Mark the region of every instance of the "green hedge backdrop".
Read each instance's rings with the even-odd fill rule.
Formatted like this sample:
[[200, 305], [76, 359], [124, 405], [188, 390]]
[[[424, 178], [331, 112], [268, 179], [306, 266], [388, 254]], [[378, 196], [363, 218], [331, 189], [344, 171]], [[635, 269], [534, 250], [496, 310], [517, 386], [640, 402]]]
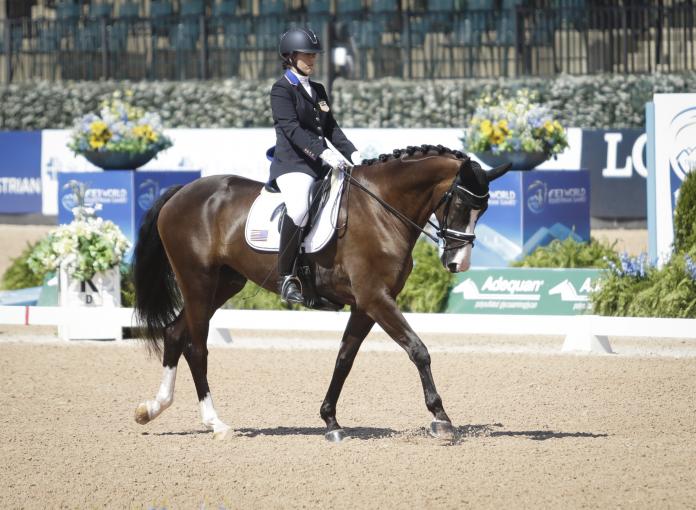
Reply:
[[[688, 92], [696, 90], [696, 71], [684, 74], [623, 75], [601, 75], [585, 77], [560, 76], [554, 79], [454, 80], [407, 81], [400, 79], [385, 79], [366, 82], [337, 80], [332, 95], [337, 118], [343, 127], [464, 127], [473, 110], [475, 102], [482, 94], [496, 90], [511, 92], [524, 87], [536, 90], [541, 101], [555, 109], [566, 126], [589, 128], [635, 128], [644, 126], [644, 106], [654, 92]], [[135, 104], [161, 113], [167, 127], [185, 128], [266, 127], [271, 125], [268, 93], [273, 82], [231, 81], [158, 82], [117, 82], [37, 83], [0, 86], [0, 130], [33, 130], [71, 127], [74, 118], [95, 110], [101, 100], [117, 90], [133, 90]]]

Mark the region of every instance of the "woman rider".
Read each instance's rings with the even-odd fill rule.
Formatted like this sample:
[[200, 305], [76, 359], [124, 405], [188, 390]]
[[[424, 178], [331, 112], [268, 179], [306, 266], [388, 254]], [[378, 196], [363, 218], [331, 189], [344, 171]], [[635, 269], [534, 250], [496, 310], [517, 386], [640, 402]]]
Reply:
[[[304, 304], [301, 287], [294, 273], [295, 262], [303, 237], [303, 228], [307, 222], [310, 187], [315, 180], [323, 178], [330, 169], [340, 169], [347, 165], [344, 156], [357, 166], [362, 160], [361, 155], [340, 129], [332, 113], [327, 93], [322, 85], [309, 79], [314, 70], [317, 54], [323, 51], [317, 35], [307, 28], [289, 30], [280, 37], [279, 50], [285, 73], [271, 88], [271, 105], [276, 135], [276, 144], [270, 171], [270, 179], [276, 181], [286, 205], [286, 212], [281, 221], [281, 226], [278, 265], [281, 299], [285, 302]], [[330, 141], [337, 151], [327, 147], [326, 139]]]

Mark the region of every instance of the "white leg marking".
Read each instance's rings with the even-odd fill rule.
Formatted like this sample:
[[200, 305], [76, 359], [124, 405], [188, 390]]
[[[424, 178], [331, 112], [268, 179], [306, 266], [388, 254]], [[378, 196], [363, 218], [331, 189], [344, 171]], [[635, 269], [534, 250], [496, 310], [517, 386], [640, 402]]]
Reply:
[[223, 439], [230, 427], [220, 420], [214, 408], [211, 395], [208, 393], [203, 400], [199, 401], [201, 416], [204, 426], [213, 430], [215, 439]]
[[151, 420], [155, 418], [171, 405], [173, 401], [177, 367], [166, 367], [165, 365], [160, 387], [155, 399], [146, 402], [149, 419]]

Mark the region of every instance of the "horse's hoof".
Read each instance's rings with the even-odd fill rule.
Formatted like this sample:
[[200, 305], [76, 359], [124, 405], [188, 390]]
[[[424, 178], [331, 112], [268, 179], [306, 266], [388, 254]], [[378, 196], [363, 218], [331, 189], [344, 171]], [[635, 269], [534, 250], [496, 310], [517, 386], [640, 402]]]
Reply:
[[455, 437], [454, 427], [452, 426], [451, 422], [447, 421], [439, 420], [436, 419], [431, 422], [429, 429], [429, 434], [433, 437], [439, 439], [449, 440], [453, 440]]
[[336, 429], [334, 430], [330, 431], [325, 434], [325, 439], [330, 442], [335, 443], [340, 443], [349, 438], [343, 429]]
[[150, 420], [147, 404], [146, 403], [142, 403], [138, 405], [135, 411], [135, 421], [139, 424], [143, 425], [148, 423]]
[[213, 439], [219, 441], [225, 440], [228, 434], [231, 429], [232, 428], [226, 425], [216, 428], [213, 433]]

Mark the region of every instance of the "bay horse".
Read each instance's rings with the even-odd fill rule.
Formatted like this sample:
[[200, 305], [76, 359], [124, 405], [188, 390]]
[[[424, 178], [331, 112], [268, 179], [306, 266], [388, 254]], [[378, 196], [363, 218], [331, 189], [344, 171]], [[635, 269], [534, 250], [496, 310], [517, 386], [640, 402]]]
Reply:
[[[475, 224], [487, 207], [489, 182], [509, 171], [509, 165], [486, 171], [463, 153], [440, 146], [425, 145], [399, 150], [354, 167], [347, 177], [338, 224], [345, 226], [325, 249], [311, 256], [315, 265], [317, 292], [333, 302], [351, 307], [349, 319], [341, 342], [332, 378], [319, 412], [326, 425], [326, 440], [339, 442], [347, 436], [336, 419], [336, 405], [344, 383], [363, 340], [376, 322], [408, 355], [420, 374], [426, 405], [434, 417], [429, 432], [435, 437], [452, 438], [455, 432], [434, 384], [428, 350], [397, 307], [396, 299], [412, 269], [412, 250], [422, 230], [433, 214], [439, 223], [438, 234], [443, 241], [442, 265], [453, 273], [469, 269]], [[213, 438], [224, 438], [230, 428], [216, 414], [207, 379], [207, 339], [210, 319], [218, 308], [243, 288], [248, 279], [277, 293], [277, 254], [255, 252], [244, 240], [246, 215], [263, 184], [237, 176], [221, 175], [202, 178], [182, 187], [170, 188], [160, 197], [144, 218], [134, 251], [133, 270], [136, 316], [151, 347], [162, 354], [163, 376], [156, 398], [138, 404], [134, 418], [142, 425], [152, 420], [172, 404], [177, 365], [182, 353], [188, 363], [197, 392], [203, 424], [213, 430]]]

